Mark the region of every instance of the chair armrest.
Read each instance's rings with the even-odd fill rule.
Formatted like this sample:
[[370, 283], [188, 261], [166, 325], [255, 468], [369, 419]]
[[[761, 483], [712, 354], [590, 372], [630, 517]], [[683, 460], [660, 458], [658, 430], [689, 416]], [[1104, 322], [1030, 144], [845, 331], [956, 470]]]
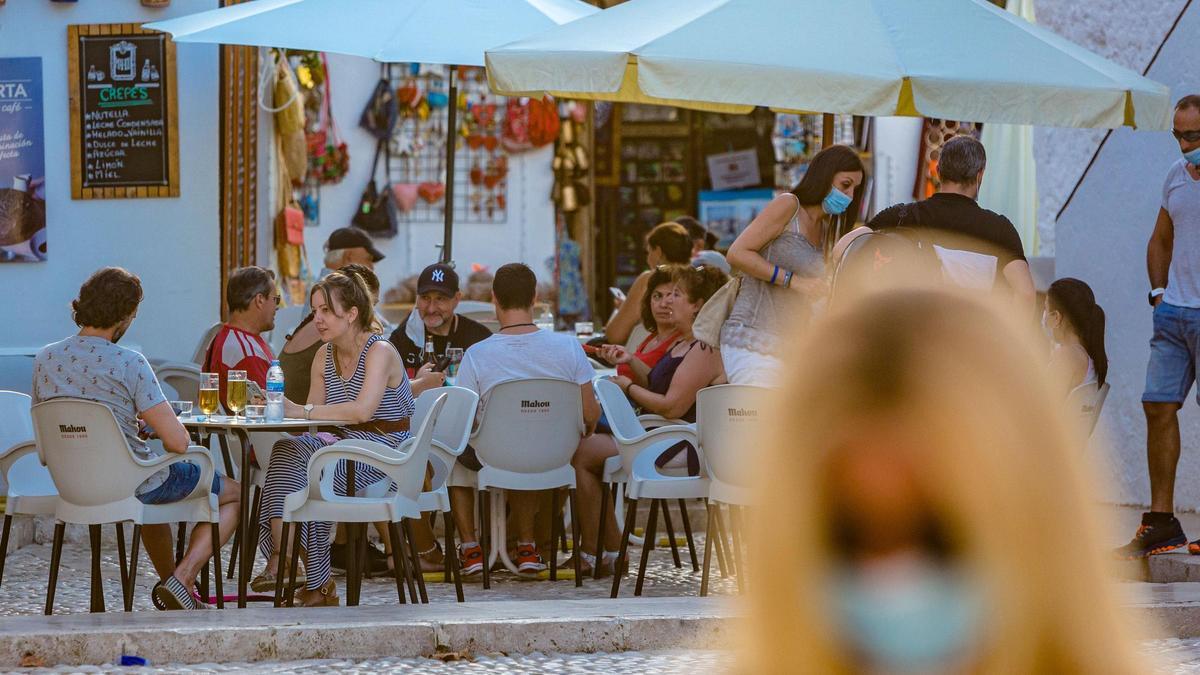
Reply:
[[659, 427], [669, 425], [685, 425], [690, 424], [684, 420], [667, 418], [656, 414], [643, 414], [638, 416], [638, 421], [646, 428]]
[[369, 465], [382, 471], [390, 476], [393, 468], [405, 465], [412, 455], [411, 449], [416, 439], [409, 438], [397, 449], [378, 442], [359, 439], [345, 439], [320, 449], [310, 458], [308, 466], [309, 496], [316, 498], [321, 496], [321, 475], [327, 468], [331, 468], [339, 461], [344, 459]]
[[3, 478], [7, 483], [7, 475], [12, 466], [21, 458], [27, 455], [39, 452], [36, 443], [32, 440], [17, 443], [0, 453], [0, 478]]
[[699, 444], [694, 425], [670, 425], [650, 430], [640, 437], [629, 442], [617, 442], [618, 450], [621, 457], [622, 467], [627, 475], [632, 475], [633, 466], [637, 457], [647, 450], [668, 443], [683, 441], [689, 442], [700, 453]]

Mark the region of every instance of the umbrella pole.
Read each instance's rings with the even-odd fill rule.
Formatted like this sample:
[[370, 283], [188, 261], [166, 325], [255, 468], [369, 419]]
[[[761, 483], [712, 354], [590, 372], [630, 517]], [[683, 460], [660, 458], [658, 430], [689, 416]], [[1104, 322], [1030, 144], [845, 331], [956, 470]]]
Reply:
[[833, 113], [824, 113], [823, 118], [822, 143], [822, 149], [827, 148], [833, 145], [834, 129], [834, 125], [835, 119]]
[[447, 170], [444, 197], [444, 237], [442, 249], [442, 263], [452, 264], [452, 241], [454, 206], [455, 166], [455, 159], [458, 134], [457, 125], [457, 104], [458, 98], [456, 76], [457, 66], [451, 65], [449, 69], [448, 113], [447, 128], [446, 157], [445, 165]]

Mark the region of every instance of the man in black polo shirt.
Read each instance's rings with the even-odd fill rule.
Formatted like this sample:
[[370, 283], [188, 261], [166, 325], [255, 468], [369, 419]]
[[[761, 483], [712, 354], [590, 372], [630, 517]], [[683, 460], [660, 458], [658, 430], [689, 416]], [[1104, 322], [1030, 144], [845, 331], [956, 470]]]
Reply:
[[444, 384], [445, 374], [421, 367], [425, 342], [432, 339], [435, 355], [439, 358], [445, 356], [446, 350], [453, 347], [464, 349], [491, 336], [491, 331], [479, 323], [455, 313], [462, 296], [459, 289], [459, 277], [453, 268], [440, 262], [426, 267], [418, 278], [416, 307], [388, 339], [397, 348], [411, 377], [414, 396], [422, 391]]
[[878, 230], [904, 226], [918, 229], [930, 239], [941, 263], [945, 279], [957, 286], [987, 291], [1008, 288], [1015, 309], [1023, 315], [1032, 317], [1035, 300], [1035, 288], [1020, 238], [1013, 224], [1004, 216], [980, 207], [977, 202], [986, 162], [983, 144], [971, 136], [956, 136], [941, 148], [938, 171], [941, 182], [938, 192], [926, 200], [893, 206], [883, 210], [866, 225], [872, 229]]

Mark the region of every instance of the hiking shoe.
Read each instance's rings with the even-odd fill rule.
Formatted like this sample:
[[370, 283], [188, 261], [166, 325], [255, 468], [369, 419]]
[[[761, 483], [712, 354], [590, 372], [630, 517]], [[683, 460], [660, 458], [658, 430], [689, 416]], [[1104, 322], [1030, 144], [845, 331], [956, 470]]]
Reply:
[[459, 545], [460, 571], [460, 575], [465, 577], [472, 576], [482, 573], [484, 562], [482, 550], [478, 544], [465, 548]]
[[[1113, 553], [1120, 559], [1131, 560], [1142, 559], [1150, 556], [1168, 552], [1187, 545], [1187, 540], [1179, 522], [1174, 516], [1169, 522], [1157, 524], [1147, 524], [1145, 514], [1143, 520], [1132, 540], [1127, 544], [1116, 549]], [[1200, 553], [1199, 545], [1196, 553]]]
[[1200, 555], [1200, 539], [1189, 543], [1188, 546], [1188, 552], [1193, 555]]
[[535, 575], [540, 572], [547, 569], [547, 567], [534, 544], [518, 544], [517, 551], [516, 562], [519, 574], [526, 575]]

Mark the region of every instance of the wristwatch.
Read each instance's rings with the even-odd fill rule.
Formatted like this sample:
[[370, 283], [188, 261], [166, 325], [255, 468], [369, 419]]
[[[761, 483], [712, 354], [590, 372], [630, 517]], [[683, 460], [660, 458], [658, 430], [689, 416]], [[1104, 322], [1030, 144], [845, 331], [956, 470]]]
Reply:
[[1165, 288], [1160, 287], [1154, 289], [1149, 292], [1148, 297], [1148, 301], [1151, 306], [1155, 306], [1155, 298], [1161, 296], [1165, 295]]
[[315, 406], [315, 405], [310, 403], [303, 406], [306, 421], [311, 419], [311, 413]]

